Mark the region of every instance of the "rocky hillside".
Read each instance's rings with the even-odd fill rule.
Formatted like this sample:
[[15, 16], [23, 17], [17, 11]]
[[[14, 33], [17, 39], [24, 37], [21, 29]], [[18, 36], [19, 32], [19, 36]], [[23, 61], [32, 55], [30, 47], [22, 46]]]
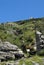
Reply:
[[[36, 29], [40, 31], [44, 34], [44, 18], [34, 18], [36, 19], [32, 18], [34, 19], [23, 20], [15, 22], [11, 22], [3, 23], [0, 24], [0, 38], [3, 42], [7, 41], [20, 47], [21, 47], [22, 44], [28, 45], [29, 44], [33, 44], [35, 40], [35, 27], [36, 25]], [[35, 24], [34, 22], [35, 20]]]

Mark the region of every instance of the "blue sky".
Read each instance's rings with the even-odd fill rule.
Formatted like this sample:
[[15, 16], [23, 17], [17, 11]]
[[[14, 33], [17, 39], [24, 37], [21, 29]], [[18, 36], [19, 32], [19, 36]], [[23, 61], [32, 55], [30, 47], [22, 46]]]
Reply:
[[28, 19], [31, 17], [35, 17], [36, 18], [40, 17], [44, 17], [44, 0], [0, 0], [0, 22], [5, 22], [10, 21], [8, 22], [21, 20]]

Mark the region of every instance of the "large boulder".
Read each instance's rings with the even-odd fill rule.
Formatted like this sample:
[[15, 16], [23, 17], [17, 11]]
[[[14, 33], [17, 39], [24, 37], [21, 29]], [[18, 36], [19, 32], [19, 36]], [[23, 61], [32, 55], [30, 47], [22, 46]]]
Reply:
[[9, 60], [17, 58], [17, 59], [20, 58], [24, 57], [24, 54], [22, 50], [17, 47], [19, 46], [14, 45], [9, 42], [5, 41], [7, 42], [0, 42], [0, 56], [4, 57], [5, 60]]
[[11, 44], [12, 43], [5, 41], [7, 42], [3, 42], [0, 46], [0, 50], [1, 50], [5, 51], [4, 50], [8, 51], [12, 51], [10, 50], [14, 51], [18, 49], [19, 48], [15, 45]]

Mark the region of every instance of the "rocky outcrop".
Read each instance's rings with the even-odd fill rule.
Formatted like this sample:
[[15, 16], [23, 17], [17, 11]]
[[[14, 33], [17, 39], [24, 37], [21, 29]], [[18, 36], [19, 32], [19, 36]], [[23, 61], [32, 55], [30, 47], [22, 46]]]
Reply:
[[16, 45], [10, 44], [12, 43], [5, 41], [7, 42], [2, 42], [0, 39], [0, 61], [10, 60], [18, 58], [16, 59], [18, 59], [23, 57], [24, 55], [21, 49], [19, 49]]
[[4, 43], [0, 44], [0, 50], [5, 51], [5, 50], [8, 51], [12, 51], [10, 50], [14, 51], [18, 49], [19, 48], [15, 45], [10, 44], [12, 43], [6, 42], [2, 42]]

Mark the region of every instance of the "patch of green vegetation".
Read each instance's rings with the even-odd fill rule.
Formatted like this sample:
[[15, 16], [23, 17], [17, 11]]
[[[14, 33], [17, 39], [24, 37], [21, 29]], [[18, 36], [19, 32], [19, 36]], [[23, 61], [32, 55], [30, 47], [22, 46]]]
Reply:
[[19, 65], [24, 65], [22, 64], [29, 65], [33, 65], [33, 60], [35, 63], [39, 63], [40, 65], [44, 65], [43, 62], [44, 62], [41, 57], [36, 55], [37, 56], [30, 57], [32, 58], [21, 59], [19, 63]]
[[5, 65], [6, 62], [0, 62], [0, 65]]

